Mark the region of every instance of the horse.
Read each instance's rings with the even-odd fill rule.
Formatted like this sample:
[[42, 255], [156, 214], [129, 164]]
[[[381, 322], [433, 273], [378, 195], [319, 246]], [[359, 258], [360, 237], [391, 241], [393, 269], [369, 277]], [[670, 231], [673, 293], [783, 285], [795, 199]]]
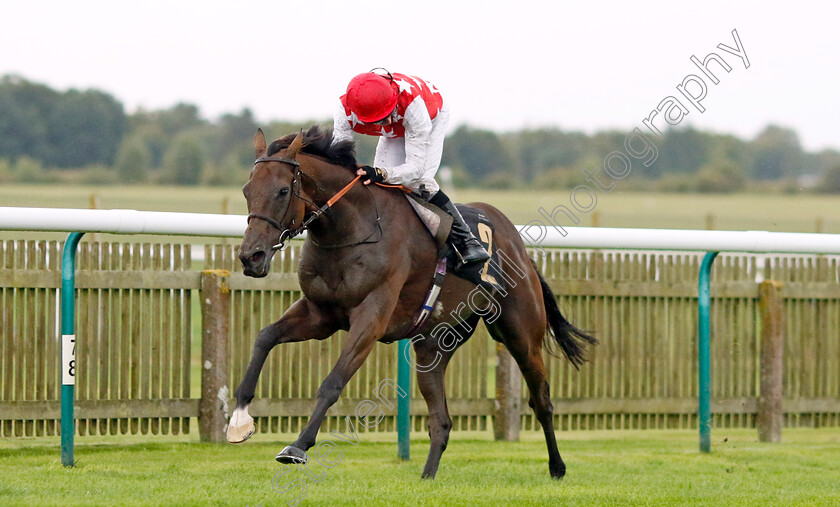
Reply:
[[[277, 462], [305, 464], [327, 411], [378, 342], [389, 343], [408, 338], [414, 316], [426, 298], [438, 261], [438, 246], [401, 191], [358, 183], [353, 141], [332, 143], [332, 132], [316, 127], [275, 140], [269, 146], [261, 129], [254, 136], [256, 160], [243, 192], [247, 202], [248, 224], [238, 254], [246, 276], [261, 277], [268, 275], [272, 256], [289, 238], [307, 229], [298, 272], [303, 297], [293, 304], [280, 319], [259, 331], [244, 378], [236, 390], [236, 407], [228, 424], [227, 439], [234, 444], [248, 439], [256, 428], [248, 411], [260, 372], [270, 350], [283, 343], [327, 339], [339, 330], [347, 331], [337, 362], [318, 389], [314, 412], [296, 440], [277, 454]], [[569, 323], [559, 311], [555, 296], [529, 256], [517, 229], [499, 210], [485, 203], [470, 203], [494, 222], [493, 249], [505, 252], [507, 272], [518, 270], [520, 276], [502, 292], [475, 291], [476, 285], [456, 276], [446, 276], [435, 310], [411, 340], [418, 385], [428, 407], [429, 451], [421, 478], [434, 479], [452, 427], [444, 390], [444, 372], [455, 350], [471, 336], [482, 317], [492, 338], [504, 344], [516, 361], [530, 390], [530, 405], [542, 427], [547, 445], [550, 476], [559, 480], [567, 470], [558, 450], [553, 425], [553, 410], [541, 352], [545, 343], [557, 346], [577, 369], [585, 360], [585, 348], [598, 340]], [[429, 331], [443, 324], [462, 338], [457, 340], [427, 338]], [[497, 305], [490, 319], [489, 305]]]

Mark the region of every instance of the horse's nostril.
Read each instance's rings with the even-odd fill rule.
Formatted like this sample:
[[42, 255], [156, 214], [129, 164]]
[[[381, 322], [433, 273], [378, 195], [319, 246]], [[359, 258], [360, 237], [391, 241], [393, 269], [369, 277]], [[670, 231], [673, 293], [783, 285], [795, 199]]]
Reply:
[[273, 252], [269, 250], [259, 249], [249, 252], [251, 248], [240, 251], [239, 258], [245, 275], [255, 277], [262, 277], [267, 275], [270, 268], [270, 261]]
[[266, 255], [264, 251], [258, 251], [251, 255], [250, 260], [253, 264], [258, 264], [262, 263], [265, 259]]

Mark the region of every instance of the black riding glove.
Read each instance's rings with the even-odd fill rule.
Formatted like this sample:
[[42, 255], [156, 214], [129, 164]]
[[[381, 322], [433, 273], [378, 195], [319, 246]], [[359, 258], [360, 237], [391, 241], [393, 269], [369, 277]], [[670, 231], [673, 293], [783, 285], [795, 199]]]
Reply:
[[376, 183], [383, 182], [387, 176], [387, 173], [383, 169], [377, 168], [370, 166], [362, 166], [359, 168], [365, 171], [365, 176], [363, 176], [363, 180], [367, 180], [372, 183]]

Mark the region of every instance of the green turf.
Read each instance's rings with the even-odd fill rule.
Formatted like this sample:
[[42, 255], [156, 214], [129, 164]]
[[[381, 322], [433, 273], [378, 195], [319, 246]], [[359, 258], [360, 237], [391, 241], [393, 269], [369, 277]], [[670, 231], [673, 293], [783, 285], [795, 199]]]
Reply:
[[0, 505], [284, 505], [302, 491], [296, 487], [283, 493], [276, 491], [297, 478], [308, 485], [303, 505], [690, 505], [836, 505], [840, 494], [840, 429], [786, 429], [781, 444], [758, 443], [755, 431], [714, 429], [712, 454], [699, 454], [695, 431], [612, 431], [558, 433], [560, 448], [569, 470], [563, 481], [549, 479], [544, 444], [537, 433], [524, 434], [521, 442], [494, 442], [487, 433], [454, 433], [435, 481], [419, 480], [429, 441], [416, 434], [411, 447], [412, 461], [398, 462], [393, 435], [364, 436], [356, 446], [334, 439], [338, 446], [329, 459], [335, 459], [339, 450], [344, 453], [341, 461], [331, 468], [310, 464], [311, 479], [298, 466], [272, 483], [272, 476], [285, 469], [272, 458], [292, 437], [260, 435], [239, 446], [196, 443], [193, 437], [94, 437], [77, 439], [75, 469], [65, 469], [59, 464], [58, 441], [54, 438], [0, 440]]

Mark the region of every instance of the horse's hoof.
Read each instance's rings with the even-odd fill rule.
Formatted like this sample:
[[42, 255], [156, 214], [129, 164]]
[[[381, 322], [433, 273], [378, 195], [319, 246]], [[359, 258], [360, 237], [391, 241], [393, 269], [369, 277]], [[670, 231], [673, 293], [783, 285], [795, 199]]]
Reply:
[[564, 477], [566, 472], [565, 468], [559, 470], [553, 471], [550, 472], [551, 477], [556, 480], [562, 480]]
[[290, 445], [284, 448], [276, 457], [276, 461], [286, 464], [299, 464], [304, 465], [308, 462], [308, 457], [305, 451]]
[[248, 413], [246, 408], [237, 408], [234, 411], [229, 422], [226, 434], [228, 442], [233, 443], [239, 443], [243, 442], [252, 436], [255, 431], [255, 426], [253, 418]]

